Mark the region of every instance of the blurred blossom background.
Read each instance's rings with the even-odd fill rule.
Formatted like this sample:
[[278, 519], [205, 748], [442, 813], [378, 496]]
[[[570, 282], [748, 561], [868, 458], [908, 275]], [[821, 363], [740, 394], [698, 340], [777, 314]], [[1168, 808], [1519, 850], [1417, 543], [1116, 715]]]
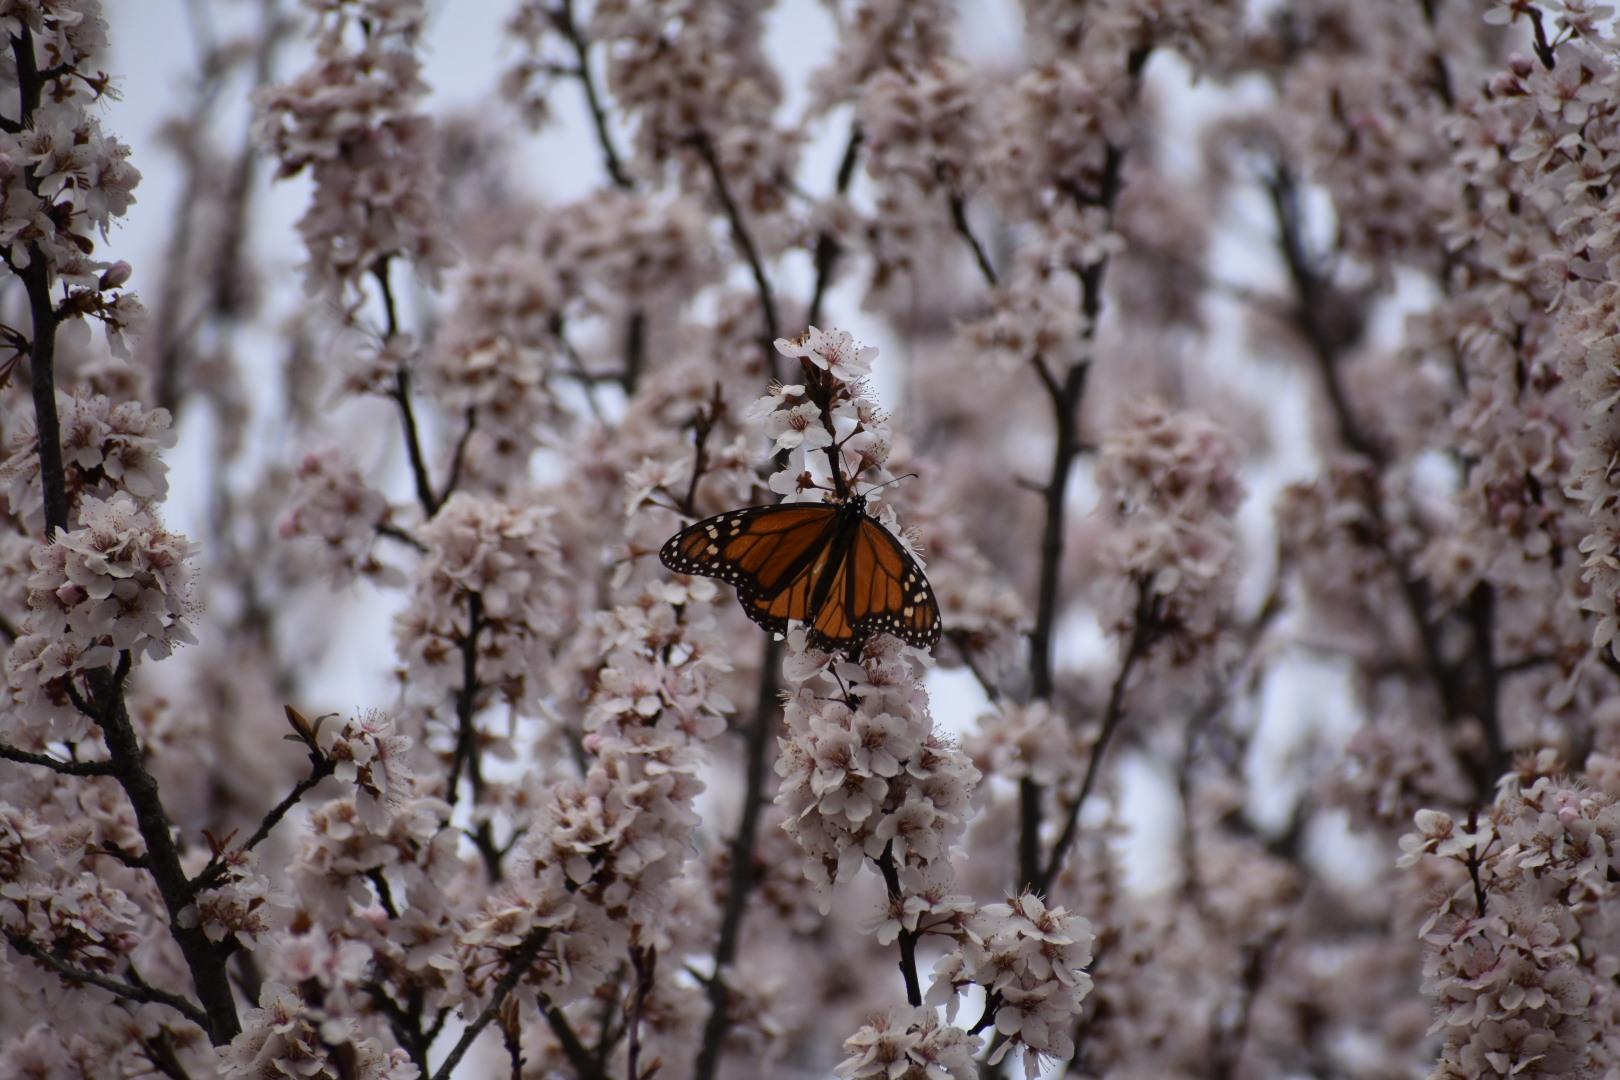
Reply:
[[[626, 1078], [1431, 1078], [1620, 1076], [1620, 482], [1620, 175], [1620, 40], [1611, 6], [1584, 0], [235, 0], [0, 0], [0, 630], [7, 650], [0, 741], [0, 1074], [30, 1077]], [[945, 630], [931, 649], [861, 626], [841, 652], [796, 625], [778, 638], [747, 619], [730, 584], [674, 572], [658, 552], [685, 525], [744, 506], [820, 500], [848, 489], [926, 570]]]

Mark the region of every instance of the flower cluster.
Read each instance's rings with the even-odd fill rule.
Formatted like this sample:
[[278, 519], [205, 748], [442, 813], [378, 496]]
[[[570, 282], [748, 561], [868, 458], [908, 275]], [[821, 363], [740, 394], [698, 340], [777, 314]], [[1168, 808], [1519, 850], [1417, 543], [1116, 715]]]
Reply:
[[335, 943], [316, 933], [286, 933], [267, 951], [274, 961], [255, 1008], [246, 1009], [242, 1033], [220, 1052], [221, 1076], [246, 1078], [273, 1075], [313, 1077], [323, 1080], [418, 1080], [421, 1073], [403, 1048], [387, 1048], [354, 1014], [355, 999], [362, 995], [369, 951], [354, 942]]
[[309, 170], [317, 190], [298, 226], [307, 248], [307, 288], [352, 309], [361, 278], [397, 256], [410, 260], [423, 275], [432, 280], [450, 263], [450, 248], [436, 211], [438, 196], [432, 123], [416, 109], [427, 90], [414, 49], [426, 11], [421, 0], [311, 0], [307, 5], [319, 20], [315, 64], [287, 84], [271, 88], [263, 95], [259, 138], [278, 162], [279, 176], [290, 177]]
[[869, 644], [860, 664], [836, 661], [830, 668], [818, 654], [805, 654], [798, 663], [811, 668], [810, 677], [788, 698], [776, 771], [781, 780], [776, 800], [788, 816], [784, 826], [804, 850], [806, 875], [824, 889], [852, 876], [864, 862], [890, 854], [904, 866], [924, 867], [946, 858], [964, 828], [971, 793], [979, 775], [959, 749], [933, 731], [925, 694], [903, 646], [887, 637]]
[[946, 1005], [948, 1016], [954, 1017], [958, 993], [971, 983], [982, 987], [987, 995], [986, 1011], [1002, 1041], [989, 1060], [992, 1065], [1016, 1048], [1023, 1051], [1027, 1077], [1040, 1076], [1042, 1057], [1068, 1058], [1074, 1052], [1072, 1033], [1080, 1004], [1092, 987], [1091, 977], [1083, 970], [1091, 961], [1093, 936], [1090, 922], [1059, 907], [1048, 908], [1037, 895], [1026, 893], [999, 904], [982, 906], [964, 922], [956, 949], [936, 964], [929, 1003]]
[[354, 464], [330, 451], [308, 453], [301, 459], [294, 475], [292, 496], [276, 528], [279, 539], [294, 542], [298, 555], [313, 553], [322, 570], [340, 580], [361, 576], [392, 584], [404, 579], [398, 570], [381, 562], [374, 553], [379, 528], [389, 524], [393, 510], [385, 496], [369, 486]]
[[24, 33], [7, 52], [3, 62], [8, 83], [18, 85], [23, 53], [48, 91], [0, 134], [0, 240], [8, 265], [20, 271], [42, 263], [50, 279], [71, 287], [63, 307], [69, 317], [89, 316], [105, 322], [111, 343], [122, 351], [122, 333], [140, 319], [140, 306], [132, 294], [117, 292], [130, 277], [129, 265], [92, 258], [96, 233], [105, 236], [114, 218], [125, 216], [141, 174], [128, 162], [129, 147], [104, 131], [89, 107], [109, 91], [109, 76], [93, 67], [106, 43], [106, 24], [97, 2], [59, 5], [25, 4], [7, 16], [9, 34]]
[[410, 602], [396, 620], [396, 645], [409, 674], [407, 689], [412, 701], [430, 710], [441, 708], [453, 691], [475, 692], [463, 684], [464, 650], [472, 650], [478, 659], [481, 687], [512, 703], [532, 703], [554, 638], [562, 624], [557, 602], [562, 571], [546, 508], [517, 506], [457, 492], [420, 533], [428, 553], [414, 573]]
[[[175, 444], [168, 411], [163, 409], [148, 410], [137, 401], [115, 402], [104, 395], [58, 396], [60, 433], [70, 514], [89, 495], [107, 499], [120, 490], [144, 507], [162, 500], [167, 492], [167, 468], [159, 453]], [[29, 418], [25, 418], [8, 433], [9, 453], [0, 463], [0, 487], [11, 510], [33, 529], [41, 528], [42, 485], [38, 454], [38, 434]]]
[[[1098, 483], [1118, 524], [1110, 538], [1109, 562], [1116, 571], [1108, 580], [1131, 582], [1154, 608], [1153, 622], [1170, 632], [1179, 654], [1193, 654], [1207, 646], [1220, 628], [1221, 617], [1230, 603], [1232, 570], [1237, 555], [1234, 516], [1242, 497], [1234, 446], [1209, 420], [1150, 402], [1135, 410], [1106, 441], [1098, 463]], [[1112, 597], [1109, 623], [1121, 629], [1140, 623], [1142, 601]]]
[[113, 663], [123, 653], [133, 659], [167, 657], [176, 645], [192, 643], [190, 594], [194, 545], [166, 529], [130, 496], [120, 493], [107, 500], [86, 495], [81, 506], [81, 526], [33, 549], [34, 572], [28, 580], [29, 614], [6, 661], [13, 693], [22, 701], [31, 701], [66, 677]]
[[1597, 1033], [1612, 1022], [1609, 978], [1597, 967], [1598, 935], [1606, 935], [1604, 910], [1613, 902], [1620, 826], [1620, 808], [1612, 795], [1569, 785], [1550, 750], [1505, 780], [1487, 816], [1466, 826], [1442, 811], [1422, 810], [1416, 816], [1417, 832], [1402, 838], [1405, 865], [1426, 857], [1450, 861], [1464, 879], [1431, 915], [1421, 931], [1426, 951], [1424, 989], [1438, 1009], [1434, 1029], [1444, 1035], [1439, 1076], [1562, 1076], [1600, 1073], [1615, 1066], [1614, 1050]]
[[851, 1080], [875, 1077], [885, 1080], [970, 1080], [979, 1075], [975, 1059], [980, 1042], [978, 1037], [941, 1021], [935, 1009], [895, 1006], [871, 1019], [844, 1043], [844, 1048], [851, 1055], [837, 1066], [836, 1075]]

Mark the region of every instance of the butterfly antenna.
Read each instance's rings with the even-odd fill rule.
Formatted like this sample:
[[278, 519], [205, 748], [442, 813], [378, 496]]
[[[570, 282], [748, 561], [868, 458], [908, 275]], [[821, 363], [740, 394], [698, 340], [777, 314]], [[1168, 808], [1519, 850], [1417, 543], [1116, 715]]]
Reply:
[[867, 494], [909, 478], [919, 478], [918, 474], [914, 473], [907, 473], [893, 478], [890, 480], [876, 485], [869, 489]]

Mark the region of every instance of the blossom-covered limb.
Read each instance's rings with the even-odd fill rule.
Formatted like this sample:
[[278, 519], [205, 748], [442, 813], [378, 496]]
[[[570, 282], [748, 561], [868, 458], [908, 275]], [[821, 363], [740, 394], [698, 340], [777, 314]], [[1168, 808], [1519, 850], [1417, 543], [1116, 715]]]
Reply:
[[[1367, 507], [1373, 518], [1369, 538], [1391, 570], [1402, 601], [1418, 636], [1427, 675], [1439, 698], [1447, 726], [1454, 728], [1467, 716], [1476, 716], [1485, 732], [1485, 756], [1471, 755], [1467, 763], [1480, 799], [1488, 798], [1498, 777], [1507, 767], [1507, 755], [1498, 716], [1499, 672], [1495, 669], [1493, 603], [1478, 592], [1491, 586], [1482, 580], [1468, 598], [1474, 660], [1479, 669], [1477, 686], [1470, 686], [1463, 670], [1446, 659], [1442, 643], [1442, 627], [1433, 616], [1436, 601], [1428, 584], [1391, 545], [1387, 511], [1375, 488]], [[1389, 456], [1356, 417], [1343, 381], [1341, 358], [1348, 344], [1343, 327], [1332, 326], [1325, 316], [1338, 305], [1331, 283], [1322, 277], [1306, 244], [1298, 199], [1298, 180], [1286, 163], [1279, 162], [1265, 181], [1278, 233], [1278, 242], [1295, 295], [1291, 313], [1293, 323], [1309, 344], [1340, 440], [1381, 474], [1389, 467]]]
[[[140, 834], [146, 845], [149, 868], [167, 910], [170, 931], [184, 956], [207, 1022], [203, 1024], [215, 1044], [228, 1042], [240, 1029], [225, 965], [226, 958], [194, 921], [189, 924], [185, 913], [191, 899], [169, 816], [126, 707], [123, 684], [132, 654], [123, 649], [118, 672], [103, 668], [85, 674], [91, 692], [87, 710], [100, 728], [109, 753], [110, 767], [133, 808]], [[51, 300], [51, 261], [37, 243], [29, 242], [30, 264], [17, 271], [25, 284], [32, 320], [30, 363], [46, 535], [60, 538], [70, 526], [54, 371], [57, 333], [62, 316]], [[40, 107], [46, 74], [36, 67], [34, 38], [25, 22], [12, 39], [24, 128], [30, 125]]]
[[133, 976], [117, 979], [80, 968], [53, 955], [36, 943], [21, 935], [8, 930], [4, 934], [8, 943], [19, 953], [47, 967], [69, 983], [81, 983], [95, 986], [123, 999], [137, 1002], [161, 1004], [177, 1011], [188, 1020], [205, 1029], [209, 1027], [209, 1016], [193, 1002], [183, 997], [151, 986]]

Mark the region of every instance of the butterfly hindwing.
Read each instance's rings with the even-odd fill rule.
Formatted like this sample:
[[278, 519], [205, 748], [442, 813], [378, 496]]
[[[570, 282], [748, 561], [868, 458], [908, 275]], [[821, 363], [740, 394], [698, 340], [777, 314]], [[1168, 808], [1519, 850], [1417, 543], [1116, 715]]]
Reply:
[[856, 585], [853, 601], [849, 604], [849, 617], [856, 637], [864, 637], [874, 633], [888, 633], [916, 647], [930, 649], [937, 643], [942, 632], [940, 613], [930, 585], [915, 559], [883, 525], [872, 518], [863, 516], [857, 542], [851, 555], [852, 578]]

